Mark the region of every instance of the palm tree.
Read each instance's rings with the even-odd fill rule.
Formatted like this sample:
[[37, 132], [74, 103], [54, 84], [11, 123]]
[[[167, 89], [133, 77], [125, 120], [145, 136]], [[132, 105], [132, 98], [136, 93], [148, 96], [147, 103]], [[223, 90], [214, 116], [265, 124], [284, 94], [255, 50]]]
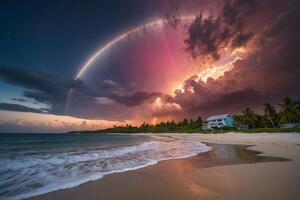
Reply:
[[199, 116], [196, 120], [196, 122], [202, 124], [203, 120], [201, 116]]
[[264, 116], [271, 124], [273, 128], [275, 127], [275, 123], [274, 123], [276, 119], [277, 115], [277, 113], [274, 107], [275, 106], [273, 106], [269, 103], [265, 103], [264, 106], [263, 110], [264, 112]]
[[299, 99], [295, 101], [296, 107], [296, 109], [300, 110], [300, 99]]
[[295, 123], [300, 121], [300, 119], [299, 101], [292, 100], [291, 98], [287, 97], [283, 99], [283, 104], [278, 104], [280, 105], [282, 110], [281, 111], [279, 114], [279, 118], [278, 119], [279, 123]]
[[256, 113], [249, 108], [246, 108], [246, 109], [242, 111], [241, 121], [246, 124], [252, 127], [253, 126], [255, 125], [258, 119], [258, 117]]
[[188, 119], [184, 118], [182, 122], [183, 125], [188, 125], [189, 122]]
[[242, 115], [233, 115], [234, 124], [237, 126], [238, 126], [243, 123], [243, 121], [242, 117], [243, 119]]

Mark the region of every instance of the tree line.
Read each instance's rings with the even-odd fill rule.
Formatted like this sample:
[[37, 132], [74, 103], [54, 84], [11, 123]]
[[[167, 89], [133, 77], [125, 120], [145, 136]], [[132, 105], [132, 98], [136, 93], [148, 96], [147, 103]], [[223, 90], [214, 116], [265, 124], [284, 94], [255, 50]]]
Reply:
[[[233, 116], [235, 126], [231, 128], [229, 127], [224, 127], [223, 129], [231, 130], [235, 130], [241, 125], [246, 125], [253, 129], [258, 128], [280, 128], [280, 124], [293, 123], [300, 123], [300, 100], [294, 100], [286, 96], [281, 104], [279, 104], [280, 109], [277, 111], [274, 106], [270, 103], [266, 103], [263, 105], [262, 114], [255, 113], [251, 108], [246, 108], [239, 114]], [[145, 132], [154, 133], [176, 133], [184, 133], [203, 132], [202, 125], [204, 121], [200, 115], [197, 119], [184, 119], [178, 122], [172, 121], [161, 122], [157, 124], [150, 124], [145, 122], [139, 126], [135, 126], [128, 124], [121, 126], [116, 126], [102, 130], [95, 131], [95, 132], [106, 133], [141, 133]]]
[[123, 126], [115, 126], [111, 128], [106, 129], [97, 131], [97, 132], [110, 133], [185, 133], [202, 132], [202, 125], [203, 121], [201, 117], [199, 117], [195, 120], [191, 119], [186, 119], [186, 118], [179, 122], [171, 121], [161, 122], [157, 124], [142, 123], [140, 126], [133, 126], [129, 124], [127, 124]]
[[269, 103], [265, 103], [263, 106], [263, 111], [261, 115], [256, 113], [251, 109], [249, 108], [245, 108], [242, 112], [241, 114], [233, 116], [235, 124], [236, 125], [245, 124], [249, 126], [251, 128], [279, 128], [281, 124], [294, 123], [300, 123], [300, 100], [294, 100], [288, 97], [285, 97], [280, 105], [279, 103], [280, 108], [278, 112], [273, 105]]

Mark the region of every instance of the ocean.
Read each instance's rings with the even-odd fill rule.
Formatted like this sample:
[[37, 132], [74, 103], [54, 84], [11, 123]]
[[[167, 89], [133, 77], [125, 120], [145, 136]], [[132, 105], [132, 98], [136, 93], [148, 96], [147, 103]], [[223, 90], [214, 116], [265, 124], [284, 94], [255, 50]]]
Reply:
[[74, 187], [84, 183], [102, 178], [104, 175], [138, 169], [144, 167], [155, 164], [159, 161], [173, 159], [190, 157], [210, 150], [211, 148], [200, 142], [191, 142], [162, 137], [154, 137], [143, 135], [115, 134], [0, 134], [0, 200], [18, 200], [62, 189]]

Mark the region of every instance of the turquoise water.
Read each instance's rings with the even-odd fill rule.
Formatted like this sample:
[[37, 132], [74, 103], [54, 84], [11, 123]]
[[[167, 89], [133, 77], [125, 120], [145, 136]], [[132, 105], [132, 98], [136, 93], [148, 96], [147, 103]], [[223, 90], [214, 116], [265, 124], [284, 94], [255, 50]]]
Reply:
[[0, 134], [0, 199], [16, 200], [30, 197], [61, 189], [73, 187], [89, 181], [100, 179], [105, 175], [115, 173], [142, 168], [146, 166], [155, 164], [159, 161], [163, 160], [188, 157], [210, 150], [211, 148], [199, 142], [189, 142], [181, 140], [164, 139], [156, 137], [150, 137], [143, 135], [105, 134]]

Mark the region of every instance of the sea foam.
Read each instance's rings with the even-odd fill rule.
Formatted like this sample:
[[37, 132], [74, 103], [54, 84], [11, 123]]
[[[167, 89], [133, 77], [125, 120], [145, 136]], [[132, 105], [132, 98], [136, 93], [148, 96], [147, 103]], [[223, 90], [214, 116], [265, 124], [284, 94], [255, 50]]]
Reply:
[[74, 187], [87, 182], [96, 180], [101, 178], [105, 175], [139, 169], [151, 165], [153, 165], [160, 161], [173, 159], [184, 158], [196, 155], [203, 152], [209, 151], [212, 148], [202, 143], [182, 140], [156, 141], [146, 141], [138, 144], [130, 145], [118, 145], [106, 147], [80, 148], [72, 151], [52, 152], [43, 151], [42, 153], [36, 152], [27, 153], [21, 156], [10, 157], [2, 158], [0, 165], [0, 199], [13, 200], [18, 200], [58, 190]]

